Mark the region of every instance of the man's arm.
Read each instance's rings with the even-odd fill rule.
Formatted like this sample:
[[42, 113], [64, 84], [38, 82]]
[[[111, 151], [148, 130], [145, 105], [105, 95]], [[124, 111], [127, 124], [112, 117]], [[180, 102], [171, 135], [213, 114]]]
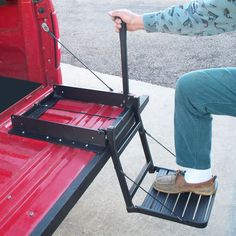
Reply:
[[144, 27], [147, 32], [160, 32], [177, 34], [184, 35], [213, 35], [236, 30], [236, 0], [193, 0], [188, 4], [175, 6], [171, 7], [159, 12], [148, 13], [143, 15], [143, 19]]

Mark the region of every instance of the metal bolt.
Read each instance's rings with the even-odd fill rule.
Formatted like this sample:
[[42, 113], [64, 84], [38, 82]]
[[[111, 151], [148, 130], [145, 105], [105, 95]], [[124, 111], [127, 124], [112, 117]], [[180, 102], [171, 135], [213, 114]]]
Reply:
[[48, 59], [48, 63], [51, 63], [51, 59]]
[[59, 139], [59, 142], [62, 142], [62, 139]]
[[62, 94], [64, 94], [64, 91], [61, 91]]
[[72, 144], [75, 145], [75, 142], [73, 140]]
[[120, 107], [123, 107], [123, 104], [120, 104]]
[[32, 211], [29, 211], [28, 215], [31, 217], [32, 217], [36, 214]]
[[41, 14], [45, 12], [45, 9], [43, 8], [39, 8], [38, 10], [38, 14], [39, 13]]
[[9, 195], [7, 197], [8, 200], [12, 199], [12, 197], [13, 196]]
[[25, 134], [25, 131], [22, 131], [22, 134]]
[[50, 137], [48, 136], [46, 136], [47, 141]]
[[87, 144], [85, 145], [86, 149], [89, 145]]
[[92, 140], [94, 140], [94, 137], [92, 137]]
[[127, 101], [123, 100], [123, 104], [127, 103], [125, 102]]

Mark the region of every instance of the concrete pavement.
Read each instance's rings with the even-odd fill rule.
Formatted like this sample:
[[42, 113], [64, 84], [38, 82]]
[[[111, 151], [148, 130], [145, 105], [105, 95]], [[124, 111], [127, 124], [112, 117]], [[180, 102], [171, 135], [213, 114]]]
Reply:
[[[57, 236], [94, 235], [98, 236], [103, 235], [107, 236], [114, 235], [130, 236], [160, 235], [168, 236], [179, 235], [204, 235], [209, 236], [236, 235], [236, 228], [235, 224], [236, 220], [236, 179], [234, 175], [236, 164], [235, 158], [236, 150], [235, 140], [236, 136], [236, 118], [221, 116], [214, 117], [213, 130], [213, 148], [212, 152], [213, 172], [218, 175], [219, 182], [219, 186], [208, 227], [204, 229], [198, 229], [140, 214], [129, 214], [126, 212], [125, 205], [112, 163], [110, 160], [57, 230], [54, 235]], [[173, 132], [174, 90], [170, 88], [166, 88], [138, 81], [130, 80], [130, 91], [134, 94], [140, 95], [145, 94], [150, 95], [150, 101], [142, 115], [145, 127], [149, 132], [170, 149], [174, 151]], [[62, 64], [63, 80], [66, 85], [83, 87], [97, 89], [108, 90], [99, 82], [86, 70], [66, 64]], [[125, 165], [125, 170], [132, 178], [142, 165], [143, 154], [139, 140], [135, 138], [128, 147], [124, 154], [122, 159]], [[174, 158], [157, 145], [153, 141], [149, 140], [154, 161], [156, 165], [163, 166], [176, 169]], [[117, 91], [122, 91], [121, 79], [115, 76], [99, 74], [109, 85]], [[152, 181], [155, 176], [150, 176], [144, 185], [148, 190], [148, 186]]]

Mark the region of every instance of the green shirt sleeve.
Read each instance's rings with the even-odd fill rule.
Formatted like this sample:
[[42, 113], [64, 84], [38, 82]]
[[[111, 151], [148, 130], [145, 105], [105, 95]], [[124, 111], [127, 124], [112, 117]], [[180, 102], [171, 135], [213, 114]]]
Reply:
[[159, 32], [176, 34], [185, 35], [199, 35], [203, 36], [208, 35], [213, 35], [236, 30], [236, 0], [193, 0], [189, 3], [184, 5], [179, 5], [173, 6], [162, 11], [144, 14], [143, 19], [145, 28], [147, 32]]

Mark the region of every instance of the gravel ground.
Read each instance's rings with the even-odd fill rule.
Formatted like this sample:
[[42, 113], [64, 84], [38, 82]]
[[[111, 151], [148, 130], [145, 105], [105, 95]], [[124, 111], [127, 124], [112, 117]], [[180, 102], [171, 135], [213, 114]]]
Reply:
[[[228, 33], [220, 35], [208, 37], [194, 37], [173, 35], [158, 33], [147, 33], [143, 30], [138, 32], [128, 33], [129, 67], [130, 78], [164, 86], [173, 88], [178, 77], [183, 74], [189, 71], [205, 68], [228, 66], [236, 66], [236, 62], [235, 58], [236, 52], [236, 33]], [[174, 0], [150, 0], [146, 1], [136, 0], [127, 0], [123, 1], [113, 0], [102, 0], [98, 1], [88, 0], [67, 0], [69, 1], [53, 0], [58, 14], [62, 42], [68, 46], [77, 56], [93, 70], [114, 75], [120, 75], [120, 56], [118, 35], [114, 31], [113, 25], [107, 13], [112, 9], [127, 8], [138, 13], [141, 13], [160, 10], [177, 3], [185, 3], [189, 1], [183, 0], [178, 1]], [[62, 53], [62, 62], [82, 67], [73, 57], [63, 50]]]

